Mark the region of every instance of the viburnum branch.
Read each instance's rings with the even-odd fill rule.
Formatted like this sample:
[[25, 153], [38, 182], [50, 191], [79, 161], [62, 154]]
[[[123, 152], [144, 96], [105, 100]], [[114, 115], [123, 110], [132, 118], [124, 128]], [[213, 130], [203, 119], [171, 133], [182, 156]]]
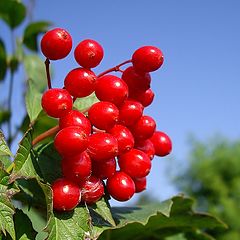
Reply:
[[46, 57], [45, 64], [47, 78], [48, 88], [51, 89], [52, 87], [51, 83], [50, 70], [50, 66], [49, 68], [50, 64], [50, 60], [47, 58]]
[[36, 144], [45, 139], [48, 137], [49, 137], [57, 133], [59, 129], [59, 128], [58, 124], [57, 126], [53, 127], [50, 129], [44, 132], [35, 138], [32, 142], [32, 146], [36, 145]]
[[125, 61], [117, 65], [116, 66], [109, 69], [99, 74], [97, 77], [100, 77], [111, 72], [115, 72], [113, 71], [117, 72], [120, 71], [121, 72], [123, 71], [119, 68], [124, 65], [132, 62], [132, 60], [128, 60], [126, 61]]

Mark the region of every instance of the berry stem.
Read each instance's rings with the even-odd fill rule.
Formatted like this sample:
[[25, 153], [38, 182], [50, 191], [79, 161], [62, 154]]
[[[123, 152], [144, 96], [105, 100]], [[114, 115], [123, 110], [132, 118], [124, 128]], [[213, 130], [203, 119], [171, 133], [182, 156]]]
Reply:
[[51, 89], [52, 88], [51, 83], [50, 70], [50, 66], [49, 68], [50, 64], [50, 60], [47, 58], [46, 57], [45, 64], [45, 65], [47, 77], [48, 88]]
[[132, 62], [132, 60], [128, 60], [126, 61], [125, 61], [117, 65], [116, 66], [109, 69], [99, 74], [97, 77], [100, 77], [108, 73], [115, 71], [115, 72], [120, 71], [121, 72], [123, 71], [119, 68], [124, 65]]
[[59, 128], [58, 124], [57, 126], [53, 127], [50, 129], [44, 132], [35, 138], [32, 142], [32, 146], [36, 145], [38, 143], [46, 138], [51, 136], [58, 132]]

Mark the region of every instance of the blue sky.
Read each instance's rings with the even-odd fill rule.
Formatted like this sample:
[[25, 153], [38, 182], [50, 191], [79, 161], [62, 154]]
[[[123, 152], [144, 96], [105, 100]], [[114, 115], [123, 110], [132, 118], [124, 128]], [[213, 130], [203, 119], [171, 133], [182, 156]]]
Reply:
[[[94, 69], [96, 74], [123, 61], [131, 58], [133, 51], [144, 45], [153, 45], [159, 47], [165, 55], [165, 61], [161, 69], [152, 74], [152, 88], [156, 95], [153, 104], [144, 112], [154, 117], [157, 122], [158, 129], [166, 132], [171, 136], [173, 143], [173, 151], [170, 158], [154, 158], [153, 166], [148, 183], [148, 193], [159, 199], [165, 199], [178, 192], [169, 183], [167, 162], [171, 161], [172, 167], [186, 164], [189, 145], [187, 140], [190, 133], [202, 140], [207, 139], [218, 133], [230, 139], [238, 139], [240, 134], [240, 115], [239, 108], [240, 96], [239, 92], [240, 86], [240, 0], [203, 0], [199, 1], [185, 0], [143, 0], [139, 1], [133, 0], [112, 1], [108, 0], [96, 1], [80, 1], [36, 0], [33, 15], [34, 20], [49, 20], [57, 27], [65, 28], [72, 34], [74, 47], [80, 41], [87, 38], [95, 39], [101, 43], [105, 51], [105, 57], [100, 66]], [[73, 51], [66, 59], [54, 62], [55, 76], [53, 86], [62, 86], [65, 75], [73, 68], [77, 66], [73, 60]], [[18, 83], [15, 83], [15, 90], [18, 91]], [[23, 101], [14, 100], [20, 105]]]

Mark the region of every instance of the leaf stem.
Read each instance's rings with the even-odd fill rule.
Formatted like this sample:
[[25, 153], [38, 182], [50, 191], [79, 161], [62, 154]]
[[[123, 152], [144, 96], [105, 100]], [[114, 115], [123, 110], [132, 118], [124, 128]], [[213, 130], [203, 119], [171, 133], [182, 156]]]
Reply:
[[45, 64], [47, 78], [48, 88], [51, 89], [52, 87], [51, 83], [50, 70], [50, 60], [47, 58], [46, 57]]
[[124, 65], [132, 62], [132, 60], [128, 60], [126, 61], [125, 61], [117, 65], [116, 66], [109, 69], [99, 74], [97, 77], [100, 77], [108, 73], [112, 72], [116, 71], [114, 72], [120, 71], [121, 72], [123, 71], [119, 68]]

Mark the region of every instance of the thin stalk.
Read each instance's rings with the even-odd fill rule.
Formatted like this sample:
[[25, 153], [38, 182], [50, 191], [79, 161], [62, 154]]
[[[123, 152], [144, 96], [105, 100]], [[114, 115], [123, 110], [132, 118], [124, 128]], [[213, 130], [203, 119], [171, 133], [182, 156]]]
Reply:
[[51, 83], [50, 70], [50, 60], [47, 58], [46, 57], [45, 64], [47, 78], [48, 88], [51, 89], [52, 87]]

